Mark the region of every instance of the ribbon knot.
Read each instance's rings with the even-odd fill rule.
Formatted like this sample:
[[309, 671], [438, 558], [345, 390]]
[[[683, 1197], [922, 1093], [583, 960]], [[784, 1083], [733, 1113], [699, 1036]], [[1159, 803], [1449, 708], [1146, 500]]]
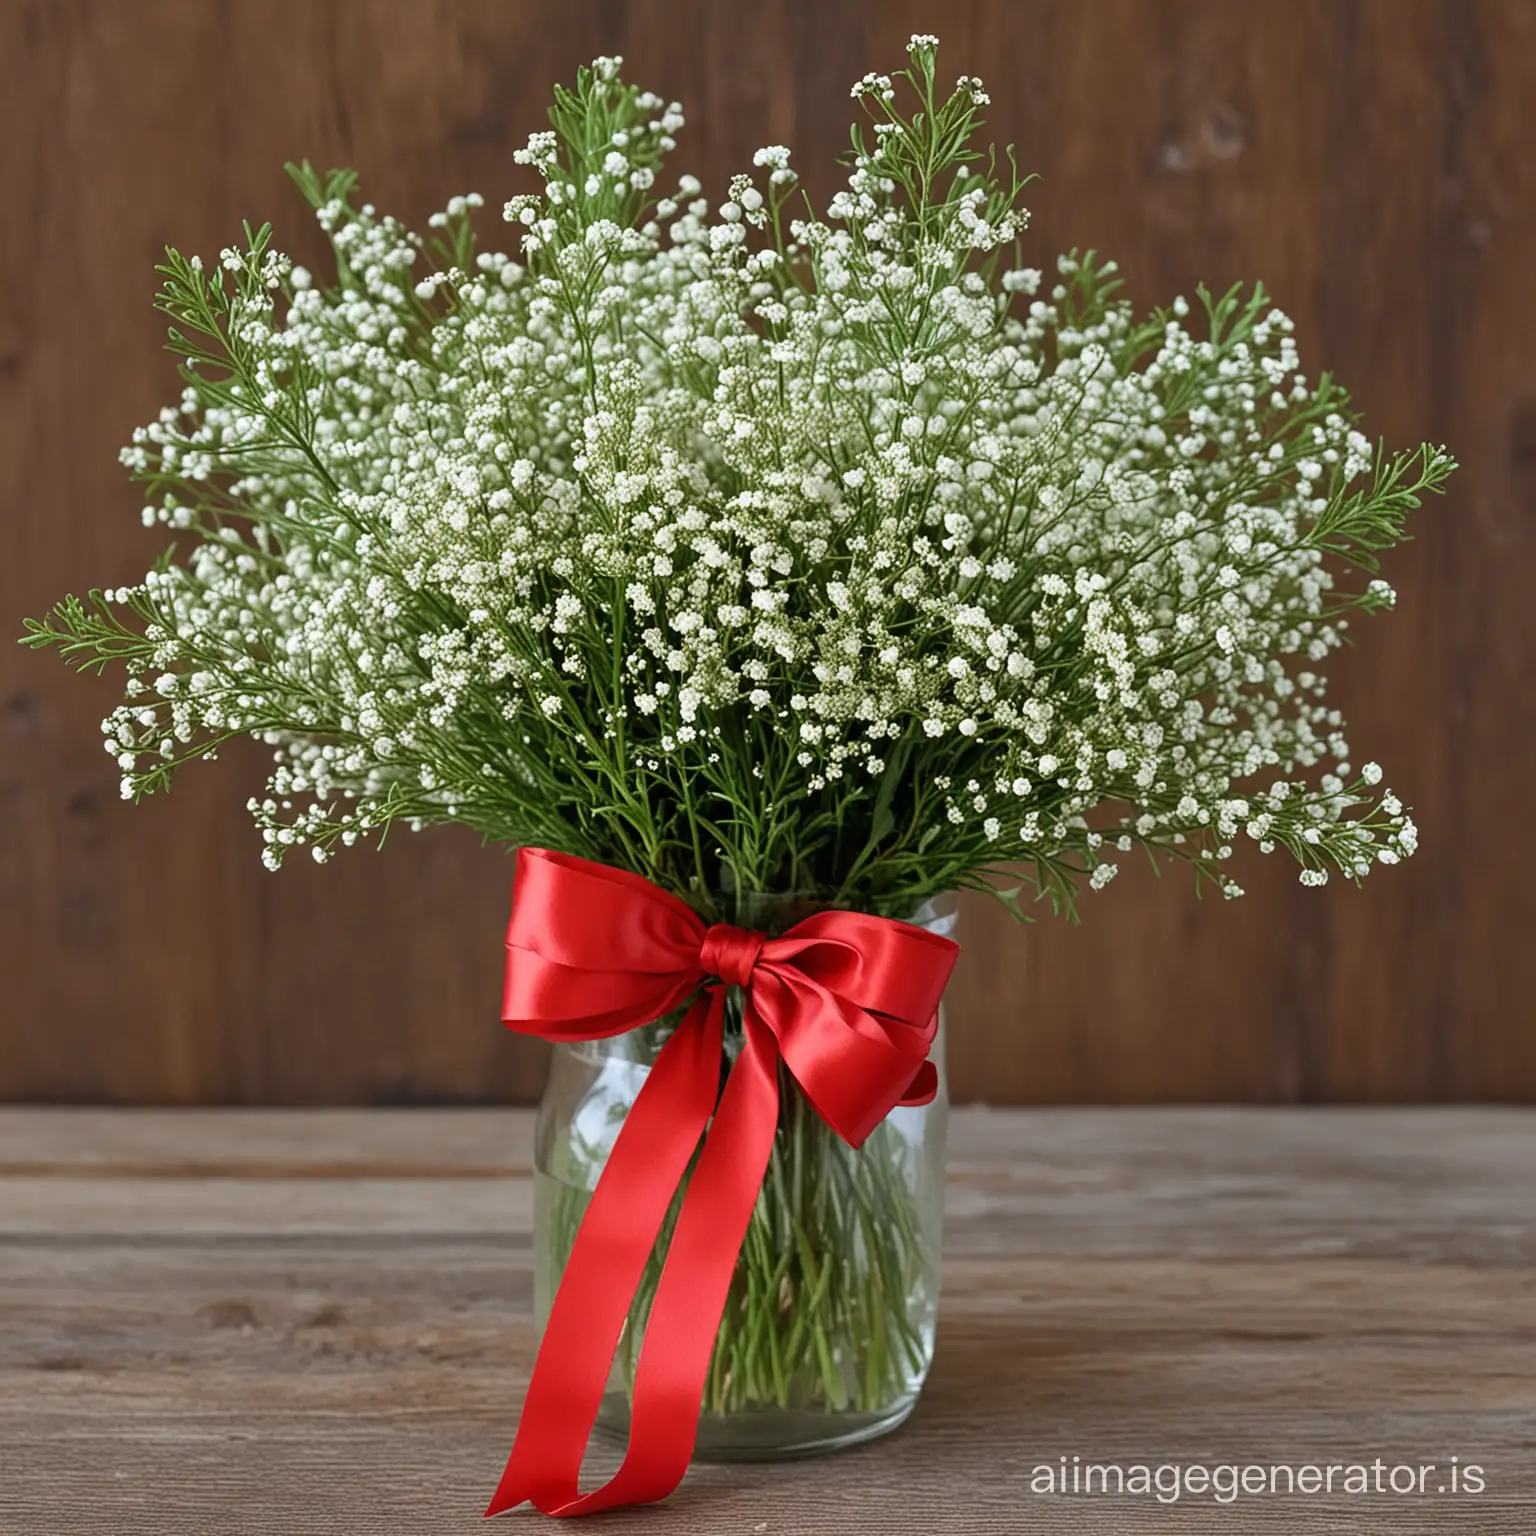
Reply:
[[700, 965], [706, 973], [717, 977], [728, 986], [747, 987], [766, 940], [766, 935], [719, 922], [706, 931], [700, 953]]
[[[817, 912], [775, 938], [726, 924], [707, 926], [686, 904], [637, 875], [546, 850], [521, 849], [517, 861], [503, 1007], [507, 1026], [557, 1042], [613, 1036], [691, 1005], [658, 1054], [615, 1140], [571, 1249], [540, 1346], [511, 1455], [487, 1515], [530, 1501], [547, 1515], [573, 1515], [664, 1498], [678, 1485], [691, 1457], [709, 1361], [737, 1258], [771, 1154], [778, 1122], [781, 1061], [823, 1121], [856, 1148], [898, 1103], [927, 1103], [938, 1081], [927, 1055], [936, 1033], [938, 1004], [958, 951], [952, 940], [913, 925], [852, 912]], [[630, 1442], [618, 1474], [591, 1494], [578, 1491], [581, 1462], [635, 1294], [679, 1185], [689, 1180], [648, 1315], [632, 1390]], [[731, 985], [743, 989], [742, 1045], [721, 1089], [725, 994]]]

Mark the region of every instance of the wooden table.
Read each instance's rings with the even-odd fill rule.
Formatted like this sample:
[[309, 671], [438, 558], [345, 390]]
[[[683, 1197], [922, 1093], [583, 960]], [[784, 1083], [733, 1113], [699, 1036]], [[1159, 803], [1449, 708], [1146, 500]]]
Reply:
[[[909, 1426], [888, 1440], [835, 1457], [787, 1466], [699, 1467], [664, 1509], [603, 1517], [592, 1530], [795, 1536], [799, 1533], [1223, 1532], [1536, 1533], [1536, 1112], [1493, 1110], [967, 1112], [956, 1117], [941, 1344], [928, 1392]], [[0, 1531], [6, 1536], [402, 1535], [474, 1530], [513, 1430], [534, 1342], [530, 1316], [530, 1118], [525, 1112], [129, 1112], [0, 1110]], [[1178, 1499], [1031, 1492], [1033, 1469], [1075, 1456], [1104, 1466], [1285, 1465], [1435, 1465], [1422, 1494], [1239, 1494], [1232, 1504], [1183, 1486]], [[1484, 1469], [1485, 1493], [1438, 1493], [1453, 1455]]]

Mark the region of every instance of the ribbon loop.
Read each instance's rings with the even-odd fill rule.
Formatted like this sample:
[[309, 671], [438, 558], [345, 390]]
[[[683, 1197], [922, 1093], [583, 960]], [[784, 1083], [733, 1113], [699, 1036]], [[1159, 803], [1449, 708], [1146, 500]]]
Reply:
[[[665, 1498], [677, 1486], [691, 1456], [709, 1360], [740, 1248], [771, 1152], [778, 1119], [778, 1062], [783, 1061], [823, 1120], [857, 1148], [897, 1103], [926, 1102], [937, 1078], [927, 1055], [937, 1027], [937, 1006], [959, 948], [950, 940], [909, 924], [849, 912], [821, 912], [774, 938], [723, 923], [707, 927], [687, 905], [637, 875], [542, 849], [518, 853], [503, 1012], [508, 1027], [555, 1041], [598, 1038], [646, 1024], [697, 998], [658, 1057], [612, 1148], [570, 1254], [538, 1355], [513, 1449], [487, 1514], [501, 1513], [527, 1500], [548, 1515], [573, 1515]], [[585, 1495], [577, 1487], [580, 1465], [639, 1279], [702, 1136], [703, 1142], [678, 1217], [643, 1339], [633, 1388], [631, 1440], [621, 1469], [609, 1483]], [[720, 1093], [725, 987], [742, 989], [744, 1044]]]

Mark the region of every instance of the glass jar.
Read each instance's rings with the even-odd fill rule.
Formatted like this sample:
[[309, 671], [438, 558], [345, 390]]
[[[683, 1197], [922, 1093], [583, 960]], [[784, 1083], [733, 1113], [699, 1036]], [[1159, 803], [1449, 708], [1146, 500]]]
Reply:
[[[897, 1107], [856, 1151], [829, 1129], [781, 1065], [779, 1123], [770, 1162], [737, 1263], [706, 1381], [695, 1456], [704, 1460], [764, 1460], [806, 1455], [859, 1443], [897, 1428], [912, 1411], [931, 1364], [940, 1280], [943, 1182], [948, 1108], [942, 1013], [931, 1057], [938, 1070], [938, 1094], [927, 1106]], [[556, 1046], [537, 1120], [535, 1156], [535, 1307], [541, 1331], [583, 1215], [620, 1128], [675, 1018], [611, 1038]], [[679, 1190], [631, 1307], [598, 1419], [600, 1430], [627, 1437], [630, 1396], [646, 1319], [682, 1194]], [[927, 908], [914, 921], [938, 933], [951, 933], [955, 914]], [[772, 932], [789, 924], [749, 920], [758, 913], [743, 909], [737, 922]], [[733, 1051], [732, 1011], [739, 1018], [739, 995], [727, 1000], [727, 1054]]]

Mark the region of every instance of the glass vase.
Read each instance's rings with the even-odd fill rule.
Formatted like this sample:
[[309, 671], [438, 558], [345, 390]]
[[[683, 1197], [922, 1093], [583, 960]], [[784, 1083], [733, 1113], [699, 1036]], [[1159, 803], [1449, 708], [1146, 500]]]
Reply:
[[[695, 1456], [704, 1460], [766, 1460], [813, 1454], [870, 1440], [899, 1426], [912, 1411], [931, 1364], [940, 1280], [943, 1180], [948, 1109], [942, 1012], [933, 1052], [939, 1091], [928, 1105], [896, 1108], [856, 1151], [826, 1125], [781, 1064], [779, 1121], [768, 1168], [738, 1259], [705, 1386]], [[535, 1308], [541, 1331], [597, 1178], [675, 1017], [613, 1038], [556, 1046], [537, 1121], [535, 1159]], [[646, 1319], [684, 1190], [678, 1192], [629, 1312], [598, 1419], [599, 1430], [622, 1439], [628, 1432], [630, 1397]], [[739, 905], [736, 922], [771, 932], [789, 924], [762, 919], [764, 910], [790, 916], [791, 906]], [[914, 920], [936, 932], [950, 933], [955, 916], [928, 908]], [[727, 999], [727, 1055], [739, 1040], [739, 995]]]

